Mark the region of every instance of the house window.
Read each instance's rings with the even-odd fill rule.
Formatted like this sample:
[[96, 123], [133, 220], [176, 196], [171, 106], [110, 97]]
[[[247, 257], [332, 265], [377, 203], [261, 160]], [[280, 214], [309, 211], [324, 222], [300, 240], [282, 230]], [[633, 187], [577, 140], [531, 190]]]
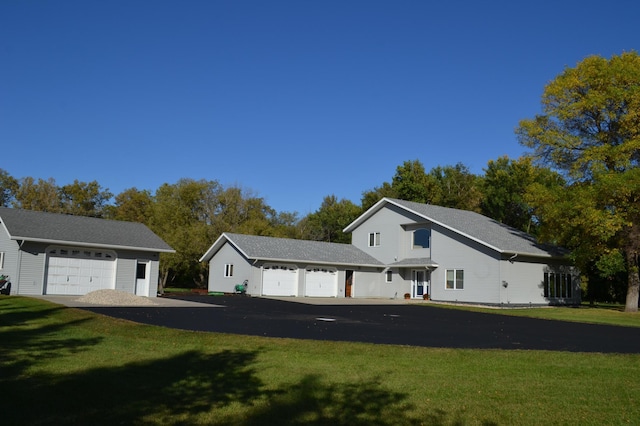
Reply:
[[369, 233], [369, 247], [375, 247], [380, 246], [380, 234], [379, 232], [375, 232], [373, 233]]
[[393, 272], [391, 270], [387, 270], [385, 274], [385, 281], [388, 283], [392, 282], [393, 276]]
[[446, 272], [446, 289], [462, 290], [464, 287], [464, 271], [455, 269], [447, 269]]
[[0, 252], [0, 269], [1, 271], [4, 267], [4, 260], [5, 254], [4, 252]]
[[413, 249], [430, 248], [430, 239], [431, 233], [429, 229], [422, 228], [414, 231], [413, 234]]
[[544, 298], [572, 298], [571, 274], [562, 273], [546, 272], [544, 275]]
[[233, 264], [226, 264], [225, 267], [224, 276], [227, 277], [232, 277], [233, 275]]

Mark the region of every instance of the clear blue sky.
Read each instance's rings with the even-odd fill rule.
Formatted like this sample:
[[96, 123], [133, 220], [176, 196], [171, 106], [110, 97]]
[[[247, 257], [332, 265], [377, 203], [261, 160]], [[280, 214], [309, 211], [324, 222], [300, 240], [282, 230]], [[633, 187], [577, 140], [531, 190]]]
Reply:
[[132, 187], [154, 191], [161, 185], [183, 178], [216, 180], [226, 186], [238, 185], [265, 199], [276, 211], [296, 211], [303, 215], [318, 209], [324, 197], [332, 194], [359, 204], [362, 193], [389, 181], [403, 161], [419, 159], [427, 169], [461, 162], [480, 175], [489, 160], [505, 155], [517, 159], [524, 151], [513, 134], [519, 120], [538, 114], [543, 86], [566, 68], [595, 53], [607, 57], [640, 48], [640, 4], [636, 0], [580, 1], [348, 1], [211, 0], [203, 1], [99, 0], [0, 1], [0, 167], [15, 177], [54, 178], [58, 184], [95, 181], [115, 194]]

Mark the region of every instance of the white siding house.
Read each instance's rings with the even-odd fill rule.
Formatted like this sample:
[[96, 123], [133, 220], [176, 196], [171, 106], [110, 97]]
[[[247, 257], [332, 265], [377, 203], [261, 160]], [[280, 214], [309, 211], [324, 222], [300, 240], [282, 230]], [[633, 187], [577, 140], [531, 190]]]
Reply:
[[247, 293], [255, 295], [327, 297], [395, 298], [408, 296], [415, 299], [428, 298], [438, 301], [506, 305], [575, 304], [581, 302], [578, 274], [566, 257], [567, 253], [559, 248], [538, 244], [532, 236], [476, 213], [384, 197], [343, 230], [352, 234], [352, 244], [339, 244], [224, 233], [200, 259], [209, 262], [209, 290], [215, 292], [233, 292], [236, 285], [248, 279]]

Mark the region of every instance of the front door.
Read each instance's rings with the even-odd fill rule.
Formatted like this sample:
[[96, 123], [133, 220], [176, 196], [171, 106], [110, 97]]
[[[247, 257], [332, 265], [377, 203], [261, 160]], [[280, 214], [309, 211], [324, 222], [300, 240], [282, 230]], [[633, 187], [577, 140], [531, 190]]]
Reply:
[[427, 275], [427, 270], [413, 270], [412, 286], [412, 290], [411, 292], [412, 298], [423, 298], [424, 294], [428, 294]]

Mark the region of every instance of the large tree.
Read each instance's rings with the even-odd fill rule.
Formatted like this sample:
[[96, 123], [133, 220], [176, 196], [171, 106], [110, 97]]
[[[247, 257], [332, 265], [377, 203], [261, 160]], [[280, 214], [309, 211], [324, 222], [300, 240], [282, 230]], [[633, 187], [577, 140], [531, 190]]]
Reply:
[[[579, 263], [586, 267], [589, 260], [610, 273], [617, 268], [625, 267], [628, 278], [628, 286], [625, 311], [637, 312], [640, 286], [640, 57], [634, 51], [607, 59], [597, 56], [588, 57], [572, 68], [567, 68], [546, 86], [542, 98], [542, 113], [531, 119], [521, 121], [517, 133], [520, 142], [533, 150], [532, 154], [537, 160], [562, 172], [569, 183], [563, 194], [538, 188], [537, 195], [531, 199], [544, 212], [542, 226], [547, 228], [545, 235], [550, 236], [549, 228], [555, 229], [559, 236], [580, 254]], [[572, 236], [567, 235], [567, 229], [578, 232]]]
[[485, 215], [502, 223], [532, 234], [537, 234], [538, 219], [535, 215], [532, 207], [526, 199], [532, 185], [537, 184], [541, 185], [545, 188], [564, 187], [565, 182], [559, 174], [547, 168], [534, 165], [531, 158], [525, 157], [514, 160], [504, 156], [494, 160], [490, 160], [487, 165], [482, 183], [482, 191], [481, 212]]
[[14, 199], [19, 187], [18, 180], [12, 177], [9, 173], [2, 169], [0, 169], [0, 206], [4, 207], [8, 207]]

